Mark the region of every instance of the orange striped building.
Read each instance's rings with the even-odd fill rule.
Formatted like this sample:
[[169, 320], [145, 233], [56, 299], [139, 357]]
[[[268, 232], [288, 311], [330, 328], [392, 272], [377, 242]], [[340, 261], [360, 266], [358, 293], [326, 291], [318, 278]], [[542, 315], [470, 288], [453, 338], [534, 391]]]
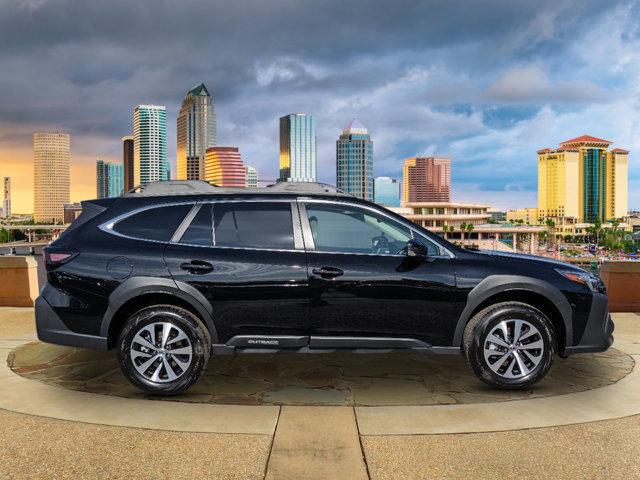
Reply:
[[211, 147], [206, 150], [205, 163], [205, 180], [218, 186], [225, 187], [231, 187], [246, 188], [246, 170], [237, 147]]

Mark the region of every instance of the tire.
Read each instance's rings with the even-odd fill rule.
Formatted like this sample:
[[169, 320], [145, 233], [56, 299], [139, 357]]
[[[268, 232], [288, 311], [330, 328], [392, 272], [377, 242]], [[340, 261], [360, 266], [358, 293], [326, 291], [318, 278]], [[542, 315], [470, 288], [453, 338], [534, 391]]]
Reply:
[[[202, 322], [193, 314], [185, 309], [170, 305], [158, 305], [141, 309], [130, 317], [119, 334], [117, 345], [117, 356], [121, 370], [130, 383], [142, 390], [157, 395], [175, 395], [183, 392], [196, 382], [207, 367], [212, 347], [210, 334]], [[171, 354], [174, 349], [180, 353]]]
[[[519, 302], [503, 302], [488, 307], [474, 315], [465, 328], [463, 339], [463, 351], [467, 362], [478, 378], [492, 387], [502, 389], [522, 389], [533, 385], [547, 374], [552, 365], [556, 351], [556, 338], [550, 319], [539, 310], [527, 304]], [[520, 332], [519, 339], [513, 340], [516, 329]]]

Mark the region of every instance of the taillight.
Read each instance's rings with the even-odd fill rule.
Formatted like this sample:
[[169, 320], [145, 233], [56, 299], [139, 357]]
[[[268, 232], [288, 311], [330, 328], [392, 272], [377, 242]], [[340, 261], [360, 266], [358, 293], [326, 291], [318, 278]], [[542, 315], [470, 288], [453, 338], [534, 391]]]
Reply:
[[80, 253], [74, 249], [63, 249], [45, 248], [44, 251], [45, 261], [48, 266], [58, 266], [63, 264], [69, 261], [78, 255]]

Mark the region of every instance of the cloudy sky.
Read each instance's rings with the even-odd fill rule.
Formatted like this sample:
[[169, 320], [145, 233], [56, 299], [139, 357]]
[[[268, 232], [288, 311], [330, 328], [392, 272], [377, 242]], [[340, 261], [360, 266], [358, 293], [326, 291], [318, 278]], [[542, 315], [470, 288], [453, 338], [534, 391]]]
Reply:
[[257, 167], [263, 179], [276, 179], [278, 160], [277, 133], [279, 115], [294, 112], [312, 113], [317, 120], [319, 180], [335, 182], [335, 141], [342, 127], [355, 117], [368, 127], [374, 141], [376, 175], [400, 176], [404, 157], [435, 154], [451, 156], [455, 200], [487, 202], [501, 209], [536, 205], [537, 171], [536, 150], [585, 133], [613, 141], [615, 146], [630, 150], [630, 208], [640, 208], [640, 6], [638, 2], [541, 0], [452, 1], [386, 0], [359, 1], [253, 0], [219, 1], [203, 0], [0, 0], [0, 176], [11, 175], [14, 183], [14, 211], [32, 212], [32, 134], [36, 131], [64, 130], [72, 135], [72, 199], [78, 200], [95, 196], [95, 159], [121, 161], [120, 137], [132, 130], [132, 108], [138, 104], [154, 103], [168, 106], [168, 155], [175, 170], [175, 118], [184, 93], [202, 80], [213, 95], [218, 118], [218, 144], [239, 146], [245, 162]]

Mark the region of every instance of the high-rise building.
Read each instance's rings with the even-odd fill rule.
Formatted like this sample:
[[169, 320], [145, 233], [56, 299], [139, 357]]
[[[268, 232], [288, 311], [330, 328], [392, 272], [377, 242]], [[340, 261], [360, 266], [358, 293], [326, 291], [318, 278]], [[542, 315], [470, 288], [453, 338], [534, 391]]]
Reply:
[[109, 197], [118, 197], [124, 193], [124, 165], [119, 163], [110, 163], [108, 169], [109, 182], [108, 187], [108, 191]]
[[451, 160], [446, 157], [415, 157], [405, 160], [403, 174], [402, 204], [412, 202], [450, 202], [451, 178]]
[[134, 182], [134, 136], [122, 136], [123, 148], [123, 159], [124, 181], [124, 191], [130, 191], [135, 187]]
[[608, 149], [612, 142], [587, 135], [584, 135], [561, 143], [558, 149], [546, 148], [538, 151], [538, 214], [544, 218], [574, 219], [578, 222], [592, 223], [597, 219], [604, 221], [627, 216], [628, 196], [628, 151], [617, 148], [610, 151]]
[[65, 133], [52, 132], [48, 133], [34, 133], [33, 137], [34, 159], [34, 221], [39, 222], [62, 222], [64, 218], [63, 205], [70, 202], [70, 136]]
[[292, 181], [315, 182], [317, 177], [316, 146], [316, 129], [314, 116], [305, 114], [290, 114], [280, 118], [280, 151], [279, 162], [280, 172], [279, 181]]
[[204, 84], [201, 84], [188, 91], [183, 100], [181, 109], [177, 118], [177, 180], [195, 180], [204, 178], [204, 167], [207, 148], [216, 146], [216, 117], [212, 98]]
[[211, 147], [206, 150], [205, 163], [205, 180], [215, 185], [222, 187], [235, 187], [242, 188], [246, 187], [247, 182], [246, 177], [246, 171], [240, 155], [239, 149], [235, 147]]
[[114, 163], [97, 160], [96, 164], [97, 194], [97, 198], [110, 198], [117, 197], [123, 194], [124, 190], [124, 168], [123, 164]]
[[139, 105], [134, 108], [134, 182], [136, 186], [155, 181], [164, 181], [170, 178], [169, 164], [167, 160], [166, 135], [166, 110], [165, 106], [145, 105]]
[[259, 176], [257, 169], [249, 165], [245, 165], [246, 175], [246, 183], [247, 188], [258, 188]]
[[102, 160], [96, 160], [96, 195], [98, 199], [107, 198], [109, 197], [108, 192], [108, 172], [107, 163]]
[[374, 176], [373, 153], [373, 144], [366, 128], [354, 118], [343, 130], [336, 143], [336, 184], [337, 188], [356, 197], [370, 201], [374, 200]]
[[375, 180], [375, 202], [382, 205], [390, 207], [400, 207], [400, 182], [393, 178], [387, 177], [377, 177]]
[[3, 214], [6, 218], [11, 216], [11, 177], [4, 177], [4, 182], [3, 186], [4, 191], [3, 204]]

